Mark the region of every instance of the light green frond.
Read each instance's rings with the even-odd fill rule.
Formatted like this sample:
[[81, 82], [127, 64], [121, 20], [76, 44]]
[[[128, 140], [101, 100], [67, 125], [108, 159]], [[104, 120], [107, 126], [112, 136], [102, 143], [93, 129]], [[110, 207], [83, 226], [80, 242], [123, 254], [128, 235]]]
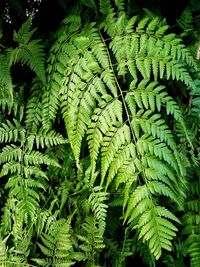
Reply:
[[1, 236], [0, 243], [0, 264], [4, 264], [2, 263], [5, 262], [5, 267], [6, 267], [7, 254], [7, 250], [6, 243], [9, 236], [8, 236], [5, 238], [3, 240]]
[[108, 130], [111, 125], [118, 121], [122, 121], [122, 116], [121, 103], [120, 101], [116, 99], [113, 100], [111, 96], [107, 95], [108, 96], [104, 96], [105, 100], [102, 100], [99, 105], [99, 106], [95, 111], [93, 116], [92, 117], [92, 121], [87, 132], [88, 137], [87, 135], [88, 144], [90, 152], [91, 162], [93, 169], [94, 171], [95, 169], [96, 161], [98, 156], [101, 144], [103, 140], [103, 136]]
[[[159, 24], [156, 25], [155, 19], [149, 23], [148, 17], [138, 22], [138, 26], [132, 31], [130, 36], [128, 31], [123, 38], [116, 32], [114, 37], [110, 44], [110, 48], [114, 53], [118, 62], [118, 68], [119, 74], [123, 75], [129, 71], [135, 80], [138, 72], [145, 78], [150, 79], [152, 73], [155, 80], [164, 77], [179, 80], [192, 87], [194, 87], [193, 81], [185, 67], [185, 63], [195, 68], [197, 68], [194, 60], [188, 51], [182, 43], [180, 39], [176, 38], [175, 35], [166, 35], [158, 38], [156, 34]], [[105, 29], [108, 33], [112, 31], [112, 26], [106, 26]]]
[[137, 148], [138, 148], [141, 155], [145, 155], [145, 153], [149, 153], [151, 156], [155, 156], [154, 155], [160, 159], [166, 161], [169, 165], [173, 167], [176, 172], [179, 173], [178, 163], [176, 162], [175, 162], [172, 150], [170, 150], [166, 144], [162, 142], [161, 143], [158, 139], [154, 139], [152, 136], [148, 137], [148, 135], [144, 135], [138, 140], [137, 144]]
[[3, 148], [1, 153], [0, 154], [0, 162], [1, 164], [4, 163], [11, 161], [21, 161], [22, 157], [22, 152], [21, 148], [14, 145], [8, 145]]
[[34, 136], [34, 138], [37, 149], [46, 147], [53, 146], [66, 143], [67, 142], [63, 137], [61, 134], [57, 133], [54, 131], [53, 130], [49, 131], [43, 130], [41, 127], [40, 130]]
[[24, 159], [24, 163], [27, 167], [29, 165], [33, 165], [44, 164], [49, 165], [57, 167], [60, 167], [60, 165], [54, 160], [47, 155], [45, 155], [42, 153], [41, 152], [32, 150], [32, 151], [27, 153], [26, 155], [25, 153]]
[[126, 144], [119, 149], [115, 155], [115, 156], [109, 167], [108, 172], [106, 179], [106, 188], [108, 187], [113, 180], [115, 176], [116, 175], [123, 170], [124, 170], [124, 172], [123, 174], [125, 178], [124, 177], [124, 181], [126, 181], [128, 177], [128, 172], [126, 178], [126, 169], [130, 164], [131, 162], [132, 166], [132, 171], [135, 170], [133, 160], [135, 160], [136, 156], [136, 149], [133, 143], [128, 143], [130, 144]]
[[118, 124], [120, 125], [113, 126], [108, 130], [104, 137], [102, 142], [101, 155], [101, 168], [102, 182], [104, 179], [107, 171], [110, 165], [114, 158], [115, 154], [120, 148], [122, 146], [126, 144], [124, 143], [130, 143], [131, 141], [130, 129], [129, 128], [126, 124]]
[[26, 125], [30, 130], [34, 132], [37, 131], [38, 128], [41, 122], [42, 109], [41, 98], [42, 92], [41, 88], [41, 84], [39, 81], [35, 80], [32, 87], [31, 95], [28, 101], [26, 108]]
[[[42, 99], [42, 123], [45, 128], [50, 129], [52, 124], [55, 120], [58, 109], [60, 102], [59, 96], [60, 90], [64, 88], [67, 84], [66, 79], [70, 73], [70, 69], [68, 65], [69, 61], [69, 55], [76, 55], [75, 49], [74, 45], [65, 41], [62, 34], [60, 34], [57, 41], [51, 49], [51, 53], [49, 58], [47, 62], [49, 63], [47, 67], [47, 84], [46, 84]], [[69, 16], [65, 21], [66, 27], [63, 28], [67, 35], [66, 38], [70, 38], [71, 35], [79, 29], [80, 25], [80, 16]]]
[[[34, 221], [36, 219], [37, 213], [39, 207], [38, 202], [35, 198], [30, 195], [30, 191], [29, 190], [29, 195], [25, 195], [22, 199], [19, 195], [19, 197], [21, 200], [18, 202], [17, 207], [19, 210], [19, 211], [24, 219], [27, 224], [28, 219]], [[35, 193], [35, 191], [33, 190], [31, 191]], [[21, 190], [21, 186], [20, 189], [18, 190]]]
[[0, 132], [0, 141], [1, 143], [6, 142], [4, 143], [11, 142], [15, 142], [19, 141], [23, 142], [25, 138], [25, 131], [24, 129], [17, 120], [14, 119], [12, 124], [10, 121], [8, 121], [5, 123], [1, 123]]
[[92, 211], [93, 211], [99, 225], [99, 232], [102, 236], [104, 234], [106, 225], [107, 210], [108, 206], [105, 202], [107, 199], [107, 197], [108, 193], [104, 192], [103, 191], [101, 187], [98, 186], [93, 188], [93, 192], [90, 195], [88, 200], [91, 205]]
[[13, 49], [14, 48], [9, 48], [8, 50], [8, 54], [10, 62], [10, 65], [17, 63], [15, 62], [20, 62], [30, 67], [30, 69], [34, 71], [38, 77], [43, 83], [44, 84], [45, 83], [45, 79], [44, 58], [44, 46], [42, 45], [40, 40], [31, 40], [31, 38], [36, 29], [35, 29], [31, 31], [32, 19], [30, 16], [27, 21], [21, 27], [18, 32], [14, 32], [14, 41], [18, 43], [19, 44], [17, 48]]
[[70, 231], [70, 225], [68, 221], [64, 219], [60, 219], [60, 220], [53, 222], [52, 223], [51, 227], [48, 232], [49, 233], [43, 233], [41, 237], [42, 244], [38, 243], [39, 247], [41, 250], [44, 256], [44, 258], [40, 259], [33, 259], [34, 261], [35, 262], [39, 264], [39, 266], [52, 266], [56, 267], [59, 266], [69, 266], [74, 265], [73, 258], [73, 245], [71, 240]]
[[144, 242], [148, 242], [149, 249], [156, 259], [160, 258], [162, 249], [165, 249], [171, 251], [172, 249], [172, 245], [171, 241], [176, 234], [177, 229], [169, 220], [175, 221], [179, 223], [179, 220], [169, 211], [165, 208], [158, 206], [154, 204], [151, 198], [151, 193], [150, 193], [148, 184], [145, 186], [138, 186], [132, 195], [128, 202], [127, 211], [126, 209], [125, 218], [130, 217], [129, 221], [133, 221], [135, 218], [137, 221], [136, 225], [133, 227], [139, 230], [139, 238], [142, 238]]
[[41, 236], [42, 232], [47, 232], [51, 226], [51, 225], [55, 223], [57, 219], [58, 212], [54, 212], [56, 213], [52, 214], [51, 210], [41, 210], [41, 211], [38, 215], [36, 224], [37, 228], [37, 234]]
[[40, 40], [32, 40], [27, 44], [21, 44], [18, 48], [11, 50], [11, 54], [10, 57], [12, 57], [14, 63], [19, 62], [28, 66], [32, 70], [33, 70], [42, 82], [45, 83], [45, 79], [44, 60], [44, 54], [43, 50], [44, 48], [42, 44], [41, 45]]
[[13, 174], [18, 173], [16, 174], [21, 174], [22, 168], [21, 169], [21, 165], [22, 164], [13, 162], [9, 162], [7, 163], [6, 163], [3, 165], [0, 173], [0, 177], [2, 177], [8, 174], [8, 173]]

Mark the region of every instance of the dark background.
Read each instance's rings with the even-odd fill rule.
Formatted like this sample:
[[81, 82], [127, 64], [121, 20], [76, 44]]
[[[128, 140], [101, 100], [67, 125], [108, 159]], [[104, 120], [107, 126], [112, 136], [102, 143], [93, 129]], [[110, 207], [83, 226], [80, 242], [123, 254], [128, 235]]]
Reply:
[[[0, 0], [0, 28], [4, 33], [4, 40], [6, 39], [7, 43], [11, 39], [13, 28], [18, 29], [26, 19], [28, 14], [34, 13], [34, 25], [38, 28], [38, 32], [40, 33], [41, 37], [46, 38], [59, 27], [60, 22], [68, 15], [72, 8], [83, 10], [85, 16], [90, 13], [95, 11], [90, 9], [94, 4], [98, 5], [98, 0]], [[170, 25], [176, 25], [176, 20], [185, 8], [191, 1], [195, 6], [195, 2], [200, 1], [198, 0], [193, 1], [185, 0], [168, 1], [158, 0], [127, 0], [127, 8], [128, 12], [132, 15], [137, 14], [142, 14], [145, 7], [146, 8], [152, 11], [161, 16], [165, 17]]]

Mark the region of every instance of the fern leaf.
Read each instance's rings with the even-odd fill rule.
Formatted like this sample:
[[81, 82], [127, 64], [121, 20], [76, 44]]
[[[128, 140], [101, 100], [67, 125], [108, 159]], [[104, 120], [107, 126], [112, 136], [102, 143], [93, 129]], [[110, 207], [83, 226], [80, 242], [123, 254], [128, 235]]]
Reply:
[[18, 48], [12, 51], [12, 57], [15, 58], [14, 64], [16, 62], [20, 62], [30, 67], [31, 70], [33, 70], [42, 82], [45, 83], [45, 78], [44, 63], [44, 59], [43, 45], [40, 44], [40, 40], [32, 40], [27, 44], [23, 44]]
[[41, 97], [42, 92], [41, 87], [41, 85], [39, 81], [35, 80], [34, 85], [33, 83], [31, 94], [29, 100], [27, 104], [26, 111], [26, 126], [32, 130], [30, 131], [36, 132], [42, 120], [41, 115], [42, 110]]
[[35, 31], [35, 29], [31, 31], [30, 30], [32, 22], [31, 21], [31, 17], [29, 17], [29, 18], [22, 26], [19, 30], [18, 32], [14, 32], [14, 41], [18, 43], [19, 45], [18, 47], [14, 49], [10, 48], [8, 51], [8, 55], [10, 60], [10, 65], [17, 62], [22, 62], [20, 63], [25, 64], [30, 67], [31, 71], [32, 69], [43, 83], [45, 83], [46, 77], [45, 79], [44, 61], [44, 48], [40, 41], [41, 40], [30, 40], [32, 36]]
[[101, 163], [102, 168], [101, 171], [102, 177], [102, 181], [104, 180], [106, 173], [110, 165], [114, 158], [115, 153], [119, 150], [121, 146], [125, 145], [125, 143], [129, 143], [131, 140], [130, 130], [128, 126], [125, 124], [119, 124], [119, 127], [118, 125], [111, 127], [104, 137], [102, 142], [101, 157], [102, 165]]
[[22, 43], [28, 43], [30, 40], [32, 36], [35, 31], [35, 29], [32, 31], [30, 31], [32, 24], [32, 19], [30, 16], [22, 25], [20, 29], [19, 28], [18, 32], [14, 31], [13, 38], [15, 42]]
[[14, 123], [12, 123], [9, 121], [6, 122], [8, 123], [2, 123], [0, 129], [0, 141], [1, 143], [6, 142], [4, 143], [11, 142], [15, 142], [19, 141], [23, 142], [25, 138], [25, 131], [23, 127], [21, 127], [20, 123], [16, 120], [14, 118]]
[[99, 232], [102, 236], [104, 233], [106, 225], [106, 221], [107, 211], [108, 205], [104, 203], [106, 201], [108, 193], [102, 192], [102, 188], [97, 186], [93, 188], [93, 192], [90, 195], [88, 200], [91, 205], [92, 210], [97, 219], [99, 226]]
[[170, 212], [166, 209], [160, 206], [156, 206], [150, 198], [151, 194], [149, 190], [148, 184], [145, 186], [139, 186], [134, 192], [131, 196], [130, 201], [129, 199], [128, 206], [126, 212], [126, 218], [130, 217], [129, 221], [132, 221], [135, 217], [137, 220], [137, 224], [133, 227], [140, 230], [139, 234], [139, 238], [143, 238], [143, 241], [148, 242], [149, 248], [151, 252], [155, 257], [156, 259], [160, 258], [161, 254], [161, 250], [164, 249], [171, 251], [172, 244], [171, 240], [176, 234], [177, 228], [167, 219], [170, 219], [174, 221], [179, 222], [179, 220]]
[[66, 140], [63, 138], [61, 134], [59, 134], [52, 130], [53, 131], [47, 131], [49, 132], [42, 130], [44, 129], [40, 129], [35, 135], [34, 139], [36, 144], [37, 149], [46, 147], [53, 146], [60, 144], [62, 144], [66, 143]]
[[45, 155], [38, 151], [32, 151], [28, 153], [24, 156], [24, 161], [25, 165], [35, 165], [42, 164], [51, 165], [56, 167], [60, 167], [60, 166], [57, 162], [46, 155]]
[[45, 261], [45, 266], [70, 266], [74, 264], [72, 260], [73, 256], [73, 250], [72, 243], [70, 240], [70, 227], [69, 222], [63, 219], [56, 221], [52, 224], [51, 229], [47, 234], [43, 233], [42, 237], [41, 237], [43, 244], [38, 244], [41, 250], [46, 258], [44, 259], [32, 259], [36, 262], [42, 266]]

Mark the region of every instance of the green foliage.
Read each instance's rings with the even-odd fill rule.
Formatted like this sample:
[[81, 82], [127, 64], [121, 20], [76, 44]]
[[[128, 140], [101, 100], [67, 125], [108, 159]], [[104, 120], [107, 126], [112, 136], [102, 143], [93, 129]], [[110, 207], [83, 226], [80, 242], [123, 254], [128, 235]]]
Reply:
[[185, 8], [180, 16], [177, 20], [178, 27], [179, 26], [182, 30], [181, 37], [188, 37], [193, 39], [196, 41], [198, 41], [199, 35], [199, 29], [198, 29], [200, 21], [199, 20], [197, 13], [200, 9], [200, 5], [199, 1], [194, 0], [190, 0], [190, 2], [186, 8]]
[[[185, 180], [185, 169], [181, 159], [175, 137], [170, 129], [171, 126], [166, 124], [162, 114], [164, 109], [167, 115], [171, 115], [174, 121], [182, 127], [187, 139], [187, 131], [182, 112], [178, 105], [163, 86], [158, 85], [157, 81], [170, 79], [180, 81], [194, 89], [194, 83], [185, 65], [197, 69], [196, 63], [180, 39], [173, 34], [165, 34], [168, 25], [163, 24], [159, 27], [158, 18], [151, 20], [145, 18], [139, 21], [136, 17], [129, 19], [123, 11], [115, 15], [113, 8], [107, 8], [110, 4], [105, 1], [101, 1], [101, 11], [105, 17], [99, 28], [107, 33], [109, 41], [104, 40], [103, 33], [99, 33], [99, 29], [92, 23], [83, 27], [77, 34], [70, 37], [71, 31], [64, 29], [69, 39], [68, 43], [60, 37], [53, 47], [49, 67], [51, 69], [50, 78], [55, 77], [56, 85], [50, 88], [51, 98], [51, 107], [44, 105], [43, 127], [50, 127], [55, 119], [59, 101], [61, 105], [61, 110], [65, 123], [69, 140], [78, 166], [83, 141], [86, 135], [90, 157], [91, 167], [91, 184], [96, 183], [98, 177], [95, 173], [100, 163], [101, 172], [100, 185], [105, 185], [107, 190], [114, 185], [123, 188], [125, 183], [129, 184], [126, 200], [123, 205], [125, 211], [125, 220], [130, 216], [129, 223], [138, 219], [134, 224], [143, 239], [149, 243], [149, 248], [156, 258], [160, 257], [162, 248], [171, 250], [171, 240], [177, 230], [169, 220], [179, 221], [171, 212], [157, 203], [156, 197], [164, 195], [181, 207], [183, 203]], [[161, 162], [167, 170], [162, 173], [155, 165]], [[52, 61], [57, 53], [58, 60], [52, 69]], [[78, 22], [76, 31], [80, 26], [80, 21], [75, 16], [73, 20]], [[122, 3], [117, 3], [119, 9], [123, 10]], [[143, 185], [137, 185], [138, 180], [142, 181]], [[152, 79], [156, 81], [148, 83]], [[177, 187], [177, 176], [179, 180]], [[125, 80], [130, 80], [129, 84]], [[49, 102], [48, 98], [45, 103]]]
[[[200, 246], [200, 241], [199, 237], [200, 233], [199, 228], [200, 223], [199, 208], [199, 203], [200, 205], [199, 198], [199, 188], [200, 190], [199, 184], [199, 180], [192, 182], [191, 184], [190, 182], [189, 194], [190, 196], [186, 202], [185, 206], [186, 212], [182, 219], [184, 227], [183, 232], [183, 234], [187, 236], [187, 238], [185, 241], [186, 246], [191, 259], [191, 266], [195, 266], [193, 267], [199, 266], [200, 262], [199, 250]], [[197, 170], [197, 175], [199, 179], [199, 167]]]
[[57, 221], [52, 224], [47, 233], [43, 233], [41, 236], [41, 239], [44, 245], [40, 244], [41, 243], [38, 244], [40, 248], [43, 253], [47, 258], [45, 259], [34, 259], [35, 262], [40, 266], [69, 266], [73, 265], [73, 249], [72, 242], [70, 234], [70, 223], [67, 221], [63, 219], [64, 220]]
[[18, 62], [20, 62], [28, 66], [33, 70], [43, 83], [45, 83], [44, 57], [43, 47], [44, 46], [40, 44], [40, 40], [31, 40], [32, 36], [34, 33], [36, 29], [31, 30], [31, 17], [29, 17], [27, 21], [21, 27], [18, 32], [14, 32], [13, 39], [17, 44], [18, 42], [18, 47], [14, 49], [9, 49], [8, 52], [10, 63], [11, 64]]
[[35, 72], [39, 79], [45, 84], [45, 79], [44, 56], [44, 48], [40, 41], [36, 39], [32, 40], [31, 39], [36, 29], [31, 30], [31, 16], [21, 27], [18, 32], [14, 31], [13, 40], [18, 43], [18, 47], [14, 48], [9, 48], [5, 49], [0, 55], [0, 66], [1, 64], [0, 73], [0, 98], [1, 96], [0, 104], [3, 110], [7, 107], [9, 112], [14, 108], [16, 99], [14, 99], [15, 92], [13, 82], [11, 76], [11, 70], [12, 66], [19, 62], [22, 66], [25, 65], [29, 66], [31, 70]]
[[[184, 263], [185, 257], [191, 261], [191, 266], [200, 266], [199, 199], [199, 161], [200, 157], [199, 140], [199, 66], [181, 38], [172, 32], [164, 20], [146, 11], [146, 17], [129, 16], [126, 10], [126, 1], [118, 1], [101, 0], [97, 3], [90, 1], [81, 1], [80, 7], [88, 7], [90, 11], [85, 22], [81, 12], [74, 10], [63, 20], [61, 27], [57, 32], [46, 62], [41, 41], [32, 38], [36, 31], [32, 26], [31, 16], [21, 27], [18, 32], [14, 31], [13, 39], [17, 47], [4, 49], [0, 54], [0, 101], [2, 112], [0, 119], [0, 176], [2, 183], [1, 195], [3, 204], [1, 211], [0, 238], [0, 266], [71, 266], [79, 263], [87, 267], [101, 266], [125, 267], [129, 258], [141, 257], [148, 266], [156, 266], [156, 260], [171, 267]], [[177, 20], [179, 27], [183, 29], [181, 37], [189, 36], [194, 26], [192, 3]], [[15, 63], [22, 68], [30, 68], [36, 75], [29, 83], [22, 80], [14, 85], [14, 78], [12, 73]], [[171, 257], [177, 252], [178, 257]]]
[[1, 54], [0, 57], [0, 63], [1, 67], [0, 72], [0, 93], [1, 99], [0, 103], [3, 108], [5, 108], [5, 106], [8, 106], [10, 110], [11, 106], [12, 108], [13, 98], [13, 89], [12, 80], [10, 75], [10, 71], [8, 59], [5, 55]]

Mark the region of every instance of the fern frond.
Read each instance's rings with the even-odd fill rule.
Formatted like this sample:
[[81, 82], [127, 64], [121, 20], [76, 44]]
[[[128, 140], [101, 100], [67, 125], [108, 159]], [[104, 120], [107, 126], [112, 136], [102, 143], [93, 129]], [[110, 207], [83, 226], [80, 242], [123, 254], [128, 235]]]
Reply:
[[62, 144], [66, 143], [66, 140], [61, 136], [63, 135], [59, 134], [52, 130], [47, 132], [48, 131], [42, 129], [42, 128], [34, 135], [34, 139], [36, 144], [37, 149], [46, 147], [53, 146], [60, 144]]
[[129, 221], [133, 221], [135, 218], [137, 221], [134, 228], [140, 228], [139, 237], [144, 241], [148, 242], [150, 250], [157, 260], [161, 255], [161, 251], [163, 248], [167, 250], [171, 251], [172, 244], [171, 241], [176, 234], [177, 229], [168, 219], [173, 221], [180, 222], [171, 212], [164, 208], [154, 204], [151, 198], [151, 191], [153, 188], [149, 188], [148, 184], [145, 186], [138, 186], [132, 195], [128, 203], [127, 212], [126, 210], [125, 218], [130, 217]]
[[[133, 162], [136, 158], [136, 151], [135, 147], [133, 143], [131, 143], [124, 146], [123, 146], [117, 151], [108, 171], [108, 174], [106, 184], [106, 189], [113, 180], [116, 174], [117, 175], [118, 173], [119, 176], [115, 177], [119, 179], [120, 176], [120, 172], [122, 172], [122, 175], [127, 178], [125, 178], [121, 181], [125, 183], [130, 174], [131, 173], [134, 174], [136, 169]], [[129, 165], [131, 165], [130, 173], [128, 171], [126, 176], [126, 171], [127, 167], [129, 170]], [[117, 181], [116, 180], [117, 185], [116, 186], [121, 182]], [[124, 172], [125, 170], [125, 174]]]
[[100, 10], [102, 14], [107, 15], [107, 14], [112, 12], [113, 10], [111, 4], [112, 3], [108, 0], [101, 0], [100, 3]]
[[4, 163], [11, 161], [21, 161], [22, 157], [22, 150], [18, 147], [14, 145], [8, 145], [3, 148], [1, 153], [0, 154], [0, 162], [1, 164]]
[[56, 213], [52, 214], [51, 210], [42, 210], [38, 215], [36, 225], [37, 231], [37, 235], [40, 236], [41, 236], [42, 232], [43, 232], [47, 233], [52, 224], [56, 223], [57, 219], [58, 212], [54, 212]]
[[186, 7], [188, 8], [184, 9], [179, 19], [177, 19], [178, 26], [182, 29], [184, 30], [184, 35], [187, 35], [190, 31], [194, 30], [193, 23], [192, 11], [190, 7]]
[[115, 3], [119, 10], [121, 11], [125, 9], [125, 1], [123, 0], [115, 0]]
[[34, 71], [40, 80], [44, 83], [45, 83], [45, 79], [44, 62], [44, 54], [43, 49], [44, 51], [43, 45], [41, 45], [40, 40], [32, 40], [27, 44], [20, 44], [17, 48], [9, 50], [9, 55], [12, 61], [12, 63], [20, 62], [26, 65], [31, 68], [30, 69]]
[[38, 243], [39, 246], [42, 252], [46, 258], [44, 259], [33, 259], [35, 262], [39, 264], [39, 266], [52, 266], [69, 266], [74, 265], [73, 258], [73, 248], [72, 243], [70, 239], [70, 226], [68, 221], [64, 219], [60, 219], [59, 221], [56, 221], [52, 223], [50, 230], [48, 233], [43, 233], [42, 237], [41, 235], [41, 240], [43, 244]]
[[[21, 195], [18, 196], [21, 200], [18, 201], [17, 207], [19, 211], [24, 219], [26, 223], [30, 220], [33, 222], [34, 222], [37, 216], [37, 213], [39, 209], [38, 201], [36, 201], [35, 197], [35, 191], [33, 190], [27, 190], [23, 193], [26, 194], [22, 197]], [[17, 188], [20, 190], [21, 190], [21, 187]], [[34, 196], [33, 198], [31, 195], [32, 193]], [[20, 195], [20, 192], [19, 193]], [[27, 195], [28, 194], [30, 195]]]
[[[193, 81], [185, 68], [185, 62], [193, 67], [197, 68], [193, 58], [185, 47], [178, 38], [171, 34], [163, 36], [164, 32], [158, 31], [162, 28], [155, 28], [155, 21], [150, 24], [148, 24], [148, 17], [139, 22], [137, 27], [132, 29], [131, 36], [129, 32], [122, 38], [118, 35], [117, 30], [112, 30], [112, 35], [113, 39], [110, 44], [110, 48], [114, 51], [118, 64], [118, 70], [120, 75], [127, 73], [128, 69], [135, 80], [139, 71], [144, 78], [150, 78], [152, 73], [156, 81], [160, 76], [161, 80], [165, 74], [167, 79], [171, 78], [183, 81], [185, 84], [194, 87]], [[105, 30], [109, 31], [108, 26], [106, 26]], [[161, 36], [164, 38], [160, 40]], [[118, 19], [120, 20], [120, 14]], [[146, 27], [147, 23], [148, 27]]]
[[107, 171], [110, 165], [114, 158], [115, 154], [120, 148], [122, 146], [126, 144], [131, 142], [131, 136], [129, 127], [126, 124], [122, 124], [118, 123], [115, 128], [114, 124], [112, 127], [109, 128], [104, 137], [102, 142], [101, 157], [101, 163], [102, 169], [101, 167], [102, 182], [104, 179]]
[[33, 150], [31, 151], [26, 154], [25, 153], [24, 160], [24, 164], [28, 166], [31, 165], [35, 165], [42, 164], [51, 165], [56, 167], [60, 167], [60, 166], [55, 160], [50, 158], [50, 157], [47, 156], [49, 155], [44, 155], [44, 154], [38, 151], [33, 151]]
[[99, 226], [99, 231], [101, 235], [103, 235], [105, 230], [106, 225], [106, 221], [107, 211], [108, 205], [104, 203], [107, 199], [107, 197], [108, 193], [104, 192], [102, 192], [102, 188], [98, 186], [93, 188], [93, 192], [90, 195], [88, 200], [91, 205], [92, 211], [93, 211], [95, 216], [97, 219]]
[[20, 44], [21, 43], [28, 43], [30, 40], [32, 36], [35, 31], [35, 28], [33, 31], [29, 31], [31, 30], [32, 22], [32, 17], [29, 17], [22, 25], [20, 29], [19, 28], [18, 32], [14, 31], [13, 36], [13, 40], [18, 43]]
[[0, 264], [4, 264], [5, 263], [6, 265], [7, 257], [7, 249], [6, 244], [7, 240], [9, 237], [8, 235], [7, 237], [3, 239], [1, 237], [0, 244]]
[[190, 240], [191, 245], [190, 246], [188, 250], [189, 253], [191, 258], [191, 266], [194, 267], [198, 267], [200, 263], [200, 240], [199, 235], [193, 235], [193, 236]]
[[[66, 86], [66, 84], [63, 80], [63, 72], [65, 72], [67, 77], [70, 73], [69, 68], [67, 64], [69, 58], [68, 54], [75, 53], [75, 48], [72, 44], [68, 45], [63, 39], [62, 33], [58, 39], [58, 40], [51, 50], [51, 55], [48, 60], [49, 64], [47, 68], [47, 83], [42, 99], [43, 108], [42, 111], [42, 118], [43, 126], [48, 129], [50, 128], [56, 116], [60, 102], [59, 96], [61, 88]], [[66, 28], [65, 28], [68, 38], [69, 38], [79, 29], [80, 25], [80, 17], [75, 15], [74, 16], [70, 16], [65, 20]]]
[[118, 100], [114, 100], [109, 96], [104, 96], [105, 100], [105, 101], [100, 102], [100, 107], [95, 110], [92, 119], [92, 121], [87, 132], [88, 136], [87, 138], [90, 152], [91, 162], [93, 170], [95, 169], [95, 163], [97, 159], [101, 143], [103, 140], [103, 134], [105, 134], [108, 130], [111, 124], [112, 125], [116, 121], [120, 121], [122, 120], [121, 115], [122, 117], [121, 110], [121, 104]]
[[25, 138], [25, 131], [24, 129], [17, 120], [14, 119], [12, 124], [10, 121], [5, 122], [7, 123], [2, 123], [0, 129], [0, 141], [1, 143], [6, 142], [4, 143], [11, 142], [15, 142], [19, 141], [23, 142]]
[[160, 159], [165, 161], [176, 170], [177, 173], [179, 173], [178, 165], [177, 162], [174, 161], [173, 151], [172, 151], [165, 145], [166, 144], [161, 142], [157, 139], [154, 139], [152, 136], [148, 137], [148, 135], [144, 135], [138, 140], [137, 144], [137, 148], [138, 148], [141, 155], [145, 155], [145, 153], [149, 153], [152, 157], [154, 155]]
[[81, 234], [77, 235], [78, 241], [79, 239], [81, 243], [79, 246], [82, 251], [86, 254], [86, 257], [89, 261], [94, 262], [95, 262], [95, 255], [105, 247], [105, 244], [104, 244], [102, 235], [99, 232], [99, 230], [96, 224], [96, 222], [95, 218], [87, 216], [85, 219], [85, 221], [82, 226], [82, 229]]
[[16, 62], [20, 62], [30, 67], [30, 69], [34, 71], [40, 80], [41, 80], [44, 84], [46, 79], [45, 75], [44, 62], [44, 46], [42, 45], [40, 40], [31, 40], [31, 38], [36, 29], [30, 31], [32, 23], [31, 21], [31, 17], [29, 17], [27, 21], [21, 27], [18, 32], [14, 32], [14, 41], [18, 43], [19, 44], [17, 48], [9, 48], [7, 51], [10, 66], [16, 63]]
[[18, 173], [16, 174], [21, 174], [21, 165], [20, 163], [12, 162], [7, 162], [9, 163], [5, 163], [2, 168], [0, 173], [0, 177], [2, 177], [8, 174], [8, 173], [13, 174]]
[[30, 97], [28, 100], [28, 102], [26, 108], [26, 127], [30, 129], [30, 131], [34, 131], [33, 132], [37, 131], [38, 128], [42, 120], [41, 115], [42, 117], [42, 106], [41, 102], [42, 94], [41, 83], [37, 80], [35, 80], [32, 87]]
[[186, 237], [185, 244], [187, 247], [187, 251], [190, 257], [191, 262], [191, 266], [195, 267], [199, 265], [200, 261], [199, 250], [200, 246], [200, 215], [199, 217], [200, 205], [199, 195], [200, 191], [199, 182], [198, 180], [190, 183], [190, 185], [188, 197], [185, 204], [186, 214], [183, 216], [182, 221], [184, 226], [183, 233]]

